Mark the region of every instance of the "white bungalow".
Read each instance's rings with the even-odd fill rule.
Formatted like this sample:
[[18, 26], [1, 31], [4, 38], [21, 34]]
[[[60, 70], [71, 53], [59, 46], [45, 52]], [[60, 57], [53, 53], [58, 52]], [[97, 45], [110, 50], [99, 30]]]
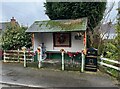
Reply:
[[[81, 52], [85, 47], [86, 49], [86, 34], [87, 22], [87, 18], [79, 18], [81, 19], [63, 20], [54, 20], [40, 21], [36, 21], [28, 28], [26, 32], [33, 33], [34, 35], [33, 41], [34, 47], [34, 51], [36, 51], [38, 46], [43, 43], [46, 48], [46, 52], [50, 54], [53, 53], [54, 55], [55, 56], [51, 55], [53, 56], [48, 56], [46, 57], [53, 58], [59, 58], [58, 56], [60, 52], [61, 49], [64, 49], [67, 53], [67, 51], [75, 53], [77, 52]], [[57, 53], [57, 57], [56, 55]]]

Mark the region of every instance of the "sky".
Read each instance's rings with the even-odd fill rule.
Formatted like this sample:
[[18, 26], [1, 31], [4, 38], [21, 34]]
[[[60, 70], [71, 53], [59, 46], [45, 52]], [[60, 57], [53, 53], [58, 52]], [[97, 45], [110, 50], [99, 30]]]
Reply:
[[[20, 25], [31, 26], [29, 25], [33, 24], [34, 21], [49, 20], [49, 17], [45, 14], [45, 10], [44, 5], [45, 0], [0, 0], [0, 22], [4, 22], [11, 21], [9, 20], [13, 17], [15, 17], [15, 18], [19, 23]], [[113, 2], [114, 1], [116, 2], [114, 7], [111, 13], [109, 18], [112, 19], [114, 19], [116, 17], [117, 13], [116, 9], [118, 6], [118, 1], [120, 1], [120, 0], [108, 0], [108, 2]], [[107, 6], [107, 8], [109, 8], [111, 3], [109, 3]]]
[[1, 22], [11, 21], [9, 20], [13, 17], [15, 17], [15, 18], [20, 24], [25, 25], [31, 25], [34, 21], [39, 20], [47, 20], [49, 19], [47, 15], [45, 15], [45, 8], [42, 6], [44, 6], [43, 2], [45, 1], [42, 1], [38, 2], [2, 2], [2, 16], [0, 16], [2, 21], [0, 21]]

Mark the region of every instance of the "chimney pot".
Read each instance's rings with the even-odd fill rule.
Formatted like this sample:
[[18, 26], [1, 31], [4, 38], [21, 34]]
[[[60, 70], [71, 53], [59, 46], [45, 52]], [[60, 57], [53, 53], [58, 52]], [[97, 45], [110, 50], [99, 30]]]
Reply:
[[12, 21], [16, 22], [16, 18], [15, 20], [14, 17], [12, 17], [11, 22], [14, 22]]

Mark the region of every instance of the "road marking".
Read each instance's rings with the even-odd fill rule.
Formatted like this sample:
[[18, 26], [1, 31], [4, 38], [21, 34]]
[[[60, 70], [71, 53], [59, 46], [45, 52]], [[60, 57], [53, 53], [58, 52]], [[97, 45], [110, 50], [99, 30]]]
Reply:
[[6, 82], [0, 81], [0, 84], [12, 85], [15, 86], [13, 85], [18, 86], [30, 87], [41, 88], [46, 87], [44, 86], [33, 85], [25, 84], [18, 83], [10, 82]]

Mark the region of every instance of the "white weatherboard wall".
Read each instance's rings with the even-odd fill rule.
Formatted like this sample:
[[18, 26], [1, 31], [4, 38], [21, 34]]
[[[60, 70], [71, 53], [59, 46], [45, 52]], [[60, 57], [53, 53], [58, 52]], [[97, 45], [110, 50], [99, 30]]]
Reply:
[[39, 44], [44, 43], [47, 51], [60, 51], [61, 48], [62, 50], [62, 48], [66, 50], [64, 51], [76, 52], [80, 51], [84, 49], [83, 41], [83, 37], [81, 40], [75, 40], [74, 36], [78, 33], [74, 32], [72, 32], [71, 35], [71, 47], [53, 47], [53, 33], [35, 33], [34, 38], [34, 51], [36, 51], [36, 50], [39, 45]]

